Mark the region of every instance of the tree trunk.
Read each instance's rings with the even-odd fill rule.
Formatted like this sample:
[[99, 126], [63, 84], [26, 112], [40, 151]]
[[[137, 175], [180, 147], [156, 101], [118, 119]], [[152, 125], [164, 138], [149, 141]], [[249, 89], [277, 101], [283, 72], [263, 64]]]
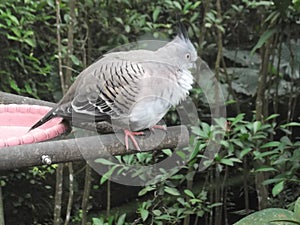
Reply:
[[[256, 120], [259, 121], [263, 122], [265, 115], [265, 94], [267, 77], [268, 73], [269, 59], [270, 42], [267, 42], [261, 51], [262, 59], [260, 74], [258, 81], [257, 93], [256, 104]], [[256, 188], [258, 199], [258, 205], [260, 210], [266, 208], [268, 205], [268, 196], [269, 194], [266, 186], [262, 184], [263, 182], [266, 178], [266, 173], [262, 172], [257, 172], [259, 173], [255, 173], [255, 178]], [[262, 162], [258, 160], [256, 162], [256, 168], [258, 168], [262, 166]]]

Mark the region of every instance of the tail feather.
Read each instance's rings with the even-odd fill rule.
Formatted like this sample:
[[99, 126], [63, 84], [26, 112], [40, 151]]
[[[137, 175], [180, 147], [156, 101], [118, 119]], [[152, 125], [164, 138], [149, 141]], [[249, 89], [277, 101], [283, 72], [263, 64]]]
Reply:
[[48, 112], [44, 117], [37, 122], [30, 128], [28, 132], [42, 125], [53, 118], [57, 116], [54, 112], [56, 111], [56, 108], [54, 108]]

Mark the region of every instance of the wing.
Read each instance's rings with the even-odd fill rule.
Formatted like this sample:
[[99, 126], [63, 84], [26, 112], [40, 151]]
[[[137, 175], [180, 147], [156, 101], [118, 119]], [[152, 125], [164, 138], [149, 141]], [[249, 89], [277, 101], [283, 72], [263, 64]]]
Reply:
[[113, 118], [123, 117], [128, 115], [132, 106], [135, 102], [140, 90], [138, 83], [146, 74], [143, 68], [140, 64], [118, 59], [108, 60], [104, 58], [93, 64], [85, 70], [79, 76], [70, 90], [66, 95], [66, 99], [62, 99], [60, 108], [63, 113], [69, 115], [74, 114], [89, 116], [93, 117], [97, 120], [103, 120], [108, 117]]

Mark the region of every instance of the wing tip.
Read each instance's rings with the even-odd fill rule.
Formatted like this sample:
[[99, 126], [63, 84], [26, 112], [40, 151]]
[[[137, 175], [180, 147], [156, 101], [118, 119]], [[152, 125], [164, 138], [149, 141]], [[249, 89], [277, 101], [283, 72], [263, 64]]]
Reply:
[[39, 127], [56, 116], [54, 113], [54, 111], [57, 109], [53, 109], [51, 110], [42, 118], [38, 121], [32, 126], [31, 127], [28, 131], [29, 132], [34, 129], [38, 128]]

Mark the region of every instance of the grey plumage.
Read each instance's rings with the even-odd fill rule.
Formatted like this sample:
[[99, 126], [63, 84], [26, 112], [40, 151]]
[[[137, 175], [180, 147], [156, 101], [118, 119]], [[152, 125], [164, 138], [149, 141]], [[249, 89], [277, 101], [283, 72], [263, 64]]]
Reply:
[[58, 116], [71, 120], [78, 118], [83, 119], [88, 116], [95, 118], [96, 121], [109, 121], [122, 128], [132, 131], [137, 131], [152, 127], [161, 120], [171, 106], [175, 106], [188, 95], [189, 90], [192, 88], [193, 78], [189, 70], [194, 64], [198, 56], [185, 31], [181, 30], [174, 40], [155, 51], [145, 50], [136, 50], [108, 53], [96, 62], [84, 70], [77, 78], [66, 94], [54, 109], [50, 111], [47, 115], [35, 124], [31, 129], [38, 127], [52, 118]]

